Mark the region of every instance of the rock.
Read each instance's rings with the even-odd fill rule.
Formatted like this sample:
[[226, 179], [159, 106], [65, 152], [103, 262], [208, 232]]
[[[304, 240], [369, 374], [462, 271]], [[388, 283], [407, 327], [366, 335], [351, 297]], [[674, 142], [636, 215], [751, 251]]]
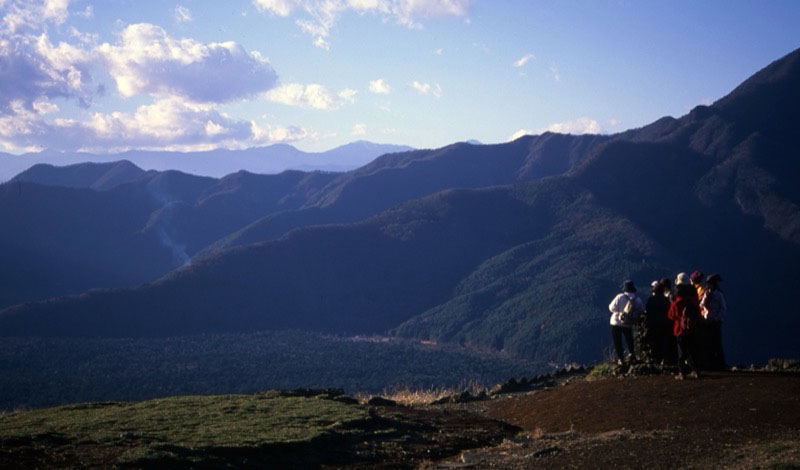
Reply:
[[383, 397], [377, 396], [373, 396], [367, 403], [367, 405], [374, 406], [383, 406], [387, 407], [398, 406], [398, 402]]
[[297, 389], [279, 390], [270, 390], [261, 393], [269, 398], [280, 397], [317, 397], [322, 396], [326, 398], [333, 398], [339, 396], [344, 395], [344, 390], [339, 388], [311, 389], [309, 388], [295, 388]]
[[800, 371], [800, 360], [795, 359], [773, 358], [768, 360], [767, 364], [765, 369], [769, 371]]
[[345, 395], [339, 395], [341, 396], [336, 396], [331, 399], [335, 401], [347, 404], [358, 404], [359, 402], [358, 400], [352, 397]]
[[539, 450], [532, 453], [528, 455], [528, 458], [539, 458], [556, 453], [562, 450], [557, 446], [550, 446]]

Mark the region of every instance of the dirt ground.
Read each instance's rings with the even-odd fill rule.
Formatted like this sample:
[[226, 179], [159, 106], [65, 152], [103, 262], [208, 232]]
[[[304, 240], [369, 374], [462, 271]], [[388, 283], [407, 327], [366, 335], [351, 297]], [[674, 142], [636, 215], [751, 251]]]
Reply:
[[[728, 372], [710, 373], [697, 380], [676, 381], [669, 375], [588, 380], [582, 375], [571, 376], [552, 387], [531, 391], [500, 394], [488, 399], [466, 403], [419, 406], [370, 406], [368, 418], [343, 425], [316, 440], [292, 444], [233, 449], [192, 450], [205, 455], [201, 461], [152, 461], [132, 467], [185, 468], [419, 468], [431, 469], [626, 468], [670, 469], [677, 468], [800, 468], [800, 374]], [[87, 442], [73, 443], [37, 441], [33, 442], [5, 442], [0, 445], [0, 468], [118, 468], [123, 447]]]
[[505, 441], [498, 446], [462, 452], [459, 456], [433, 463], [430, 468], [771, 468], [800, 468], [800, 376], [771, 373], [710, 373], [697, 380], [678, 381], [667, 375], [619, 379], [609, 378], [592, 381], [581, 379], [551, 389], [503, 396], [492, 400], [455, 406], [523, 428], [527, 432]]

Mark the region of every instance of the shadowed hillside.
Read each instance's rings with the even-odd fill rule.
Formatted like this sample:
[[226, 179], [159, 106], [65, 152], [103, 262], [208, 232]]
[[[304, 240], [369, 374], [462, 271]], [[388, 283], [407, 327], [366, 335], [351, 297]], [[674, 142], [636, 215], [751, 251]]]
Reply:
[[[442, 149], [387, 155], [358, 170], [310, 185], [302, 205], [266, 216], [227, 237], [187, 265], [157, 281], [132, 289], [89, 293], [83, 296], [9, 308], [0, 314], [0, 327], [10, 335], [162, 335], [283, 328], [350, 333], [394, 331], [397, 335], [506, 350], [541, 362], [594, 359], [602, 355], [608, 341], [606, 305], [625, 277], [645, 287], [653, 279], [695, 269], [722, 273], [730, 310], [724, 333], [731, 360], [763, 360], [769, 355], [800, 356], [791, 332], [800, 330], [800, 320], [787, 307], [800, 283], [792, 268], [800, 261], [796, 137], [789, 131], [798, 127], [799, 50], [770, 65], [711, 107], [699, 107], [680, 119], [664, 118], [646, 127], [611, 137], [535, 136], [496, 146], [456, 144]], [[474, 188], [446, 191], [410, 201], [402, 202], [449, 187]]]

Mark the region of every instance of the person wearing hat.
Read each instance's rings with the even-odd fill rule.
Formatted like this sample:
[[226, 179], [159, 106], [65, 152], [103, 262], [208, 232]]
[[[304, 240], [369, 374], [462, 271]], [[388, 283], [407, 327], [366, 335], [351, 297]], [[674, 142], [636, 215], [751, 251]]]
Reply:
[[[657, 280], [651, 284], [651, 295], [647, 300], [645, 306], [645, 314], [646, 342], [649, 346], [650, 350], [651, 360], [656, 363], [663, 363], [672, 362], [672, 356], [668, 356], [670, 350], [669, 346], [669, 342], [673, 337], [671, 330], [672, 325], [666, 316], [671, 303], [668, 296], [668, 292], [670, 285]], [[640, 355], [645, 355], [640, 349]]]
[[718, 274], [711, 274], [707, 280], [707, 289], [705, 294], [700, 303], [701, 308], [701, 312], [705, 320], [706, 340], [706, 344], [708, 351], [708, 355], [709, 367], [719, 371], [727, 368], [722, 347], [721, 328], [722, 322], [727, 310], [726, 303], [724, 296], [720, 289], [720, 284], [723, 278]]
[[[697, 354], [694, 359], [704, 368], [709, 368], [711, 363], [711, 349], [710, 332], [707, 323], [705, 321], [696, 327], [694, 334], [697, 347]], [[695, 270], [689, 276], [691, 284], [695, 289], [697, 293], [697, 297], [701, 303], [706, 294], [707, 289], [704, 283], [704, 275], [700, 270]]]
[[625, 362], [623, 353], [622, 340], [623, 336], [626, 342], [631, 363], [637, 362], [632, 328], [635, 322], [644, 310], [643, 303], [637, 294], [637, 290], [633, 281], [628, 280], [623, 283], [621, 294], [616, 295], [609, 305], [609, 310], [611, 313], [610, 321], [613, 344], [618, 364], [621, 365]]
[[691, 273], [690, 277], [690, 281], [692, 285], [696, 290], [698, 299], [702, 299], [705, 293], [706, 289], [703, 283], [704, 274], [700, 270], [696, 270]]
[[697, 361], [697, 352], [696, 331], [702, 319], [696, 290], [691, 284], [689, 277], [686, 273], [679, 273], [675, 282], [675, 296], [669, 308], [667, 316], [673, 323], [673, 333], [676, 339], [678, 352], [678, 362], [679, 372], [675, 379], [684, 379], [690, 370], [689, 376], [695, 378], [699, 377], [699, 365]]

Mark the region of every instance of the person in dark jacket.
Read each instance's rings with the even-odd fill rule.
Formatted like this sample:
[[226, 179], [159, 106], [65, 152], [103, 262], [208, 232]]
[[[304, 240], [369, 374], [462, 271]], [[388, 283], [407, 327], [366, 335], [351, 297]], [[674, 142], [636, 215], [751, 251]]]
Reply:
[[689, 371], [689, 377], [698, 378], [700, 370], [697, 361], [697, 347], [695, 332], [702, 320], [697, 292], [690, 282], [689, 277], [686, 273], [680, 273], [676, 280], [675, 297], [670, 306], [667, 317], [673, 322], [673, 333], [676, 339], [678, 348], [678, 362], [679, 372], [675, 379], [684, 379]]
[[655, 281], [652, 286], [651, 294], [645, 305], [645, 324], [646, 332], [645, 339], [650, 349], [651, 358], [652, 362], [659, 363], [671, 362], [668, 355], [671, 350], [669, 346], [670, 340], [674, 341], [671, 329], [672, 324], [666, 316], [670, 306], [670, 301], [668, 297], [668, 291], [669, 285], [665, 284], [661, 281]]
[[727, 309], [725, 298], [720, 289], [720, 284], [723, 278], [718, 274], [711, 274], [706, 281], [707, 287], [705, 294], [701, 300], [701, 312], [705, 320], [704, 324], [705, 336], [705, 347], [707, 351], [707, 355], [708, 367], [715, 370], [723, 370], [727, 368], [722, 347], [721, 328]]
[[[675, 364], [675, 360], [678, 356], [676, 339], [673, 333], [673, 323], [665, 314], [663, 319], [664, 343], [664, 355], [665, 363], [670, 364]], [[674, 299], [674, 291], [671, 280], [668, 278], [662, 278], [660, 281], [663, 287], [664, 296], [668, 299], [670, 304]]]

